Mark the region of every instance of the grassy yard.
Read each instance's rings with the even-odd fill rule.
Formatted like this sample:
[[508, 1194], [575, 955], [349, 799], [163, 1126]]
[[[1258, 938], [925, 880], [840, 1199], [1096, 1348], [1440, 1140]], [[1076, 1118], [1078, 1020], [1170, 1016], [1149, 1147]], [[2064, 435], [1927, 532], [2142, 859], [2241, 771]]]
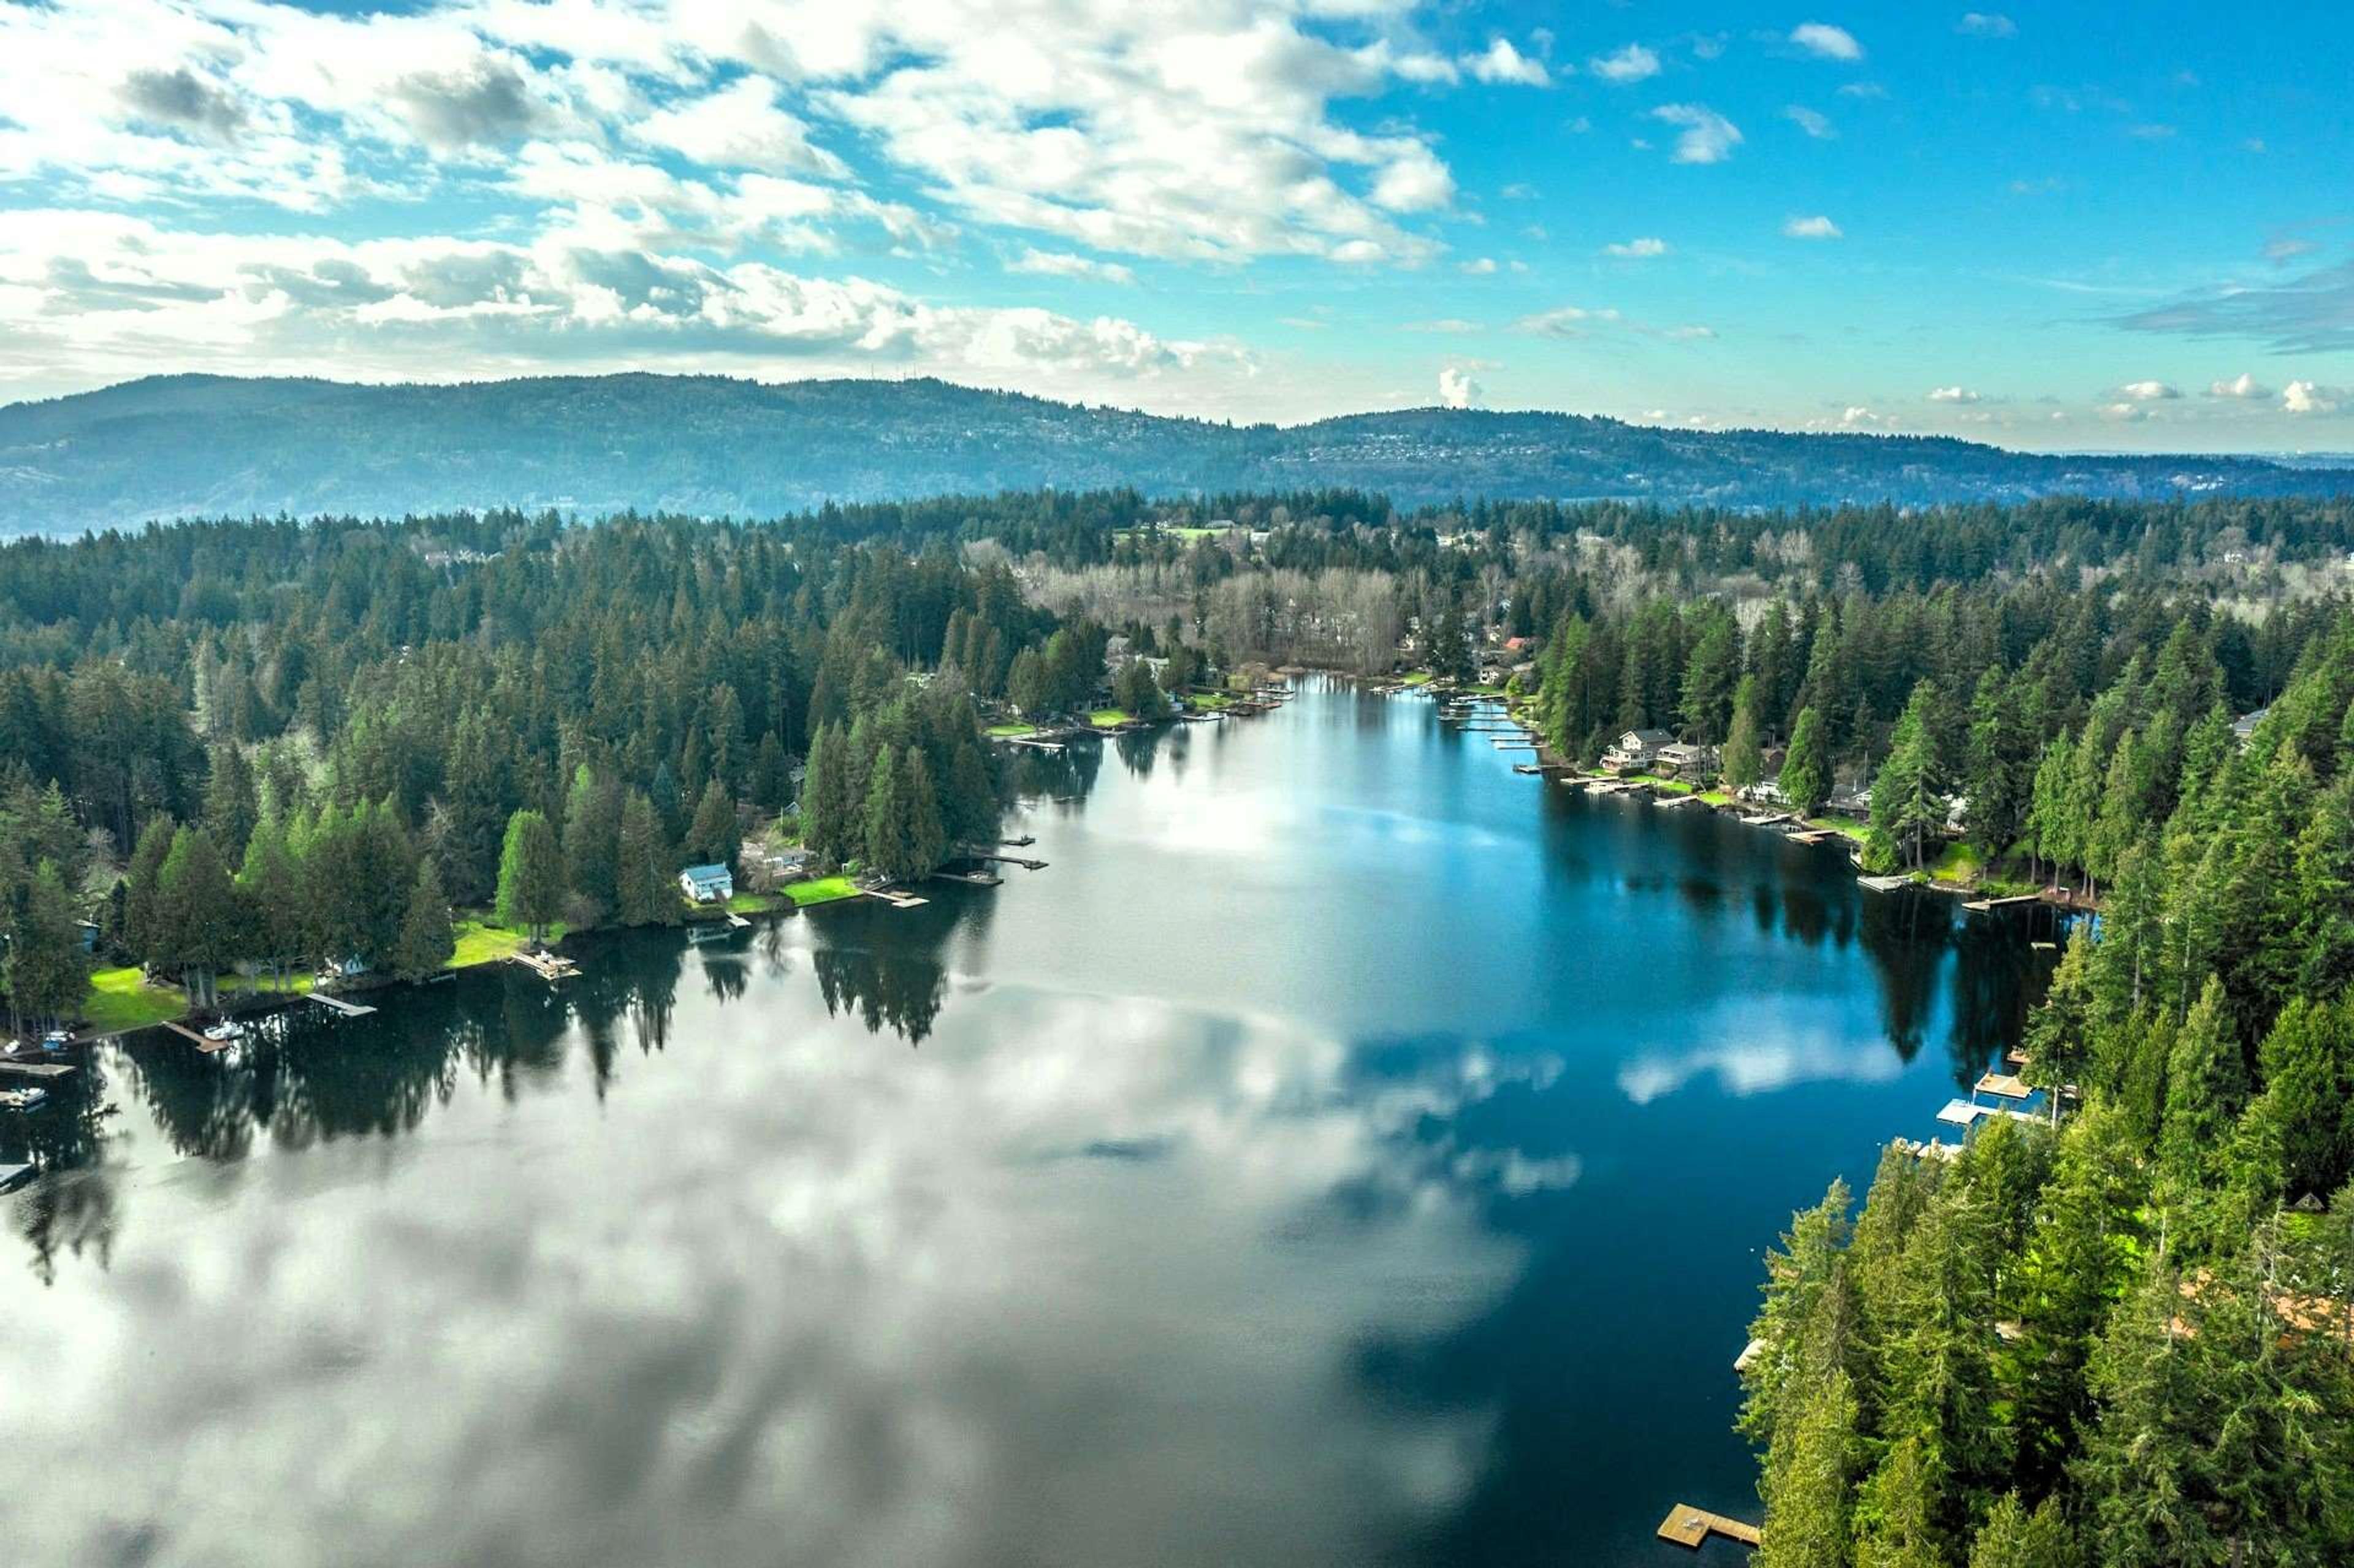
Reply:
[[1403, 684], [1410, 686], [1427, 684], [1435, 678], [1433, 671], [1426, 669], [1410, 672], [1401, 678]]
[[1134, 715], [1125, 709], [1110, 707], [1092, 711], [1088, 715], [1090, 724], [1098, 728], [1112, 728], [1130, 722]]
[[[524, 948], [526, 938], [525, 933], [495, 926], [482, 918], [461, 917], [454, 924], [455, 950], [446, 968], [460, 969], [502, 960]], [[562, 929], [558, 927], [551, 933], [551, 941]]]
[[1038, 726], [1025, 723], [1014, 723], [1010, 722], [989, 726], [984, 733], [993, 737], [1019, 737], [1037, 733]]
[[1829, 832], [1844, 837], [1860, 845], [1869, 837], [1870, 827], [1868, 822], [1841, 818], [1818, 817], [1806, 820], [1808, 829]]
[[218, 991], [225, 997], [232, 995], [305, 995], [313, 989], [314, 978], [305, 972], [288, 975], [282, 983], [266, 973], [249, 979], [240, 975], [222, 976], [217, 982]]
[[91, 1029], [101, 1033], [151, 1026], [184, 1015], [187, 1010], [186, 997], [178, 988], [144, 984], [137, 966], [95, 970], [82, 1012]]
[[806, 880], [790, 885], [783, 891], [784, 895], [794, 906], [803, 907], [858, 895], [859, 890], [847, 874]]
[[1235, 699], [1231, 694], [1198, 688], [1187, 694], [1186, 700], [1188, 705], [1198, 711], [1210, 711], [1223, 709], [1230, 705]]

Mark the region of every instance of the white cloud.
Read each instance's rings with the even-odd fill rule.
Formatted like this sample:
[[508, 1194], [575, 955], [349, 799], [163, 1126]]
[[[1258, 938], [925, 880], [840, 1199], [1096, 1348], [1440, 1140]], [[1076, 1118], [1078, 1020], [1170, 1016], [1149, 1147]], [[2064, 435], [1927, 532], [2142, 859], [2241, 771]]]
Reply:
[[2216, 380], [2210, 386], [2209, 396], [2213, 397], [2246, 400], [2262, 400], [2270, 398], [2273, 395], [2270, 389], [2258, 383], [2251, 373], [2244, 373], [2230, 380]]
[[1628, 241], [1608, 244], [1604, 249], [1606, 255], [1621, 259], [1651, 259], [1668, 254], [1670, 248], [1663, 239], [1653, 237], [1640, 237]]
[[1799, 24], [1789, 35], [1789, 41], [1807, 52], [1822, 58], [1848, 62], [1861, 61], [1865, 52], [1856, 38], [1845, 29], [1832, 25], [1812, 21]]
[[2295, 416], [2324, 415], [2338, 412], [2347, 394], [2343, 389], [2321, 387], [2311, 381], [2299, 379], [2289, 382], [2283, 391], [2282, 408], [2285, 413]]
[[1808, 240], [1829, 240], [1843, 238], [1843, 231], [1827, 216], [1791, 217], [1782, 227], [1781, 233], [1786, 238]]
[[1479, 323], [1459, 318], [1440, 318], [1437, 319], [1405, 323], [1402, 329], [1408, 332], [1449, 334], [1469, 334], [1482, 330]]
[[1797, 125], [1811, 138], [1819, 140], [1836, 139], [1837, 131], [1827, 116], [1808, 107], [1795, 104], [1786, 107], [1784, 116]]
[[1609, 55], [1595, 57], [1589, 62], [1589, 69], [1598, 78], [1615, 84], [1629, 84], [1657, 76], [1661, 71], [1661, 62], [1656, 52], [1638, 43], [1630, 43]]
[[1497, 261], [1491, 257], [1481, 257], [1464, 261], [1458, 265], [1458, 270], [1468, 275], [1485, 276], [1495, 274], [1499, 269]]
[[847, 177], [848, 170], [837, 157], [810, 143], [806, 123], [779, 108], [772, 87], [764, 78], [747, 76], [718, 91], [653, 112], [628, 126], [629, 134], [642, 143], [678, 153], [698, 163], [723, 168], [743, 168], [778, 174], [805, 174], [836, 179]]
[[557, 362], [581, 369], [702, 366], [725, 358], [748, 368], [909, 366], [986, 379], [1009, 375], [1072, 390], [1201, 370], [1228, 376], [1250, 365], [1230, 346], [1162, 339], [1133, 323], [1106, 316], [1084, 321], [1037, 309], [939, 306], [866, 279], [812, 279], [757, 260], [726, 265], [634, 247], [591, 249], [578, 234], [550, 234], [526, 244], [446, 238], [364, 240], [180, 231], [115, 215], [39, 210], [0, 231], [0, 373], [15, 376], [60, 356], [110, 376], [143, 373], [161, 363], [249, 374], [314, 372], [326, 362], [353, 376], [447, 376], [453, 366]]
[[1956, 25], [1956, 31], [1964, 35], [1986, 38], [2009, 38], [2016, 36], [2018, 30], [2015, 23], [2007, 16], [2000, 14], [1969, 12], [1964, 14]]
[[1515, 330], [1532, 334], [1575, 338], [1587, 336], [1595, 328], [1617, 325], [1623, 320], [1621, 313], [1614, 308], [1594, 309], [1573, 306], [1564, 306], [1524, 317], [1514, 323]]
[[1928, 395], [1930, 400], [1947, 404], [1974, 404], [1981, 401], [1981, 394], [1959, 386], [1935, 387]]
[[1671, 160], [1679, 164], [1711, 164], [1724, 162], [1744, 137], [1731, 121], [1702, 104], [1671, 103], [1652, 110], [1650, 117], [1681, 128]]
[[2124, 384], [2117, 388], [2119, 396], [2126, 400], [2137, 403], [2178, 400], [2181, 395], [2179, 389], [2170, 384], [2160, 380], [2149, 379]]
[[1486, 52], [1463, 58], [1460, 62], [1463, 69], [1480, 81], [1487, 83], [1547, 87], [1552, 79], [1543, 60], [1522, 53], [1509, 40], [1500, 36], [1492, 39]]
[[1438, 376], [1438, 393], [1441, 405], [1450, 408], [1467, 408], [1474, 406], [1481, 396], [1482, 389], [1479, 384], [1466, 372], [1452, 366], [1441, 369]]
[[1008, 272], [1097, 281], [1127, 285], [1135, 282], [1134, 273], [1129, 268], [1069, 253], [1043, 251], [1031, 247], [1005, 264]]

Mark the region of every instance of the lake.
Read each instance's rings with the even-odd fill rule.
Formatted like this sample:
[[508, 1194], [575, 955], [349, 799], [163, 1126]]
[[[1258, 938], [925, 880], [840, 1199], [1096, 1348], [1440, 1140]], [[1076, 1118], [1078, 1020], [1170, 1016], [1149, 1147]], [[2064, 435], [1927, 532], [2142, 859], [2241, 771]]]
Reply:
[[1511, 770], [1517, 755], [1440, 725], [1431, 705], [1315, 682], [1280, 711], [1023, 760], [1025, 805], [1009, 823], [1049, 865], [988, 890], [935, 883], [922, 909], [838, 905], [701, 944], [672, 932], [578, 941], [584, 977], [557, 987], [510, 967], [381, 994], [366, 1020], [305, 1007], [228, 1061], [160, 1033], [95, 1050], [48, 1108], [0, 1118], [0, 1161], [38, 1153], [51, 1171], [1, 1203], [0, 1425], [18, 1463], [5, 1508], [17, 1560], [71, 1563], [1660, 1564], [1691, 1560], [1651, 1532], [1678, 1500], [1755, 1519], [1750, 1455], [1730, 1428], [1764, 1247], [1839, 1174], [1861, 1186], [1891, 1136], [1930, 1136], [1935, 1110], [2012, 1038], [2046, 963], [2012, 919], [1966, 917], [1948, 898], [1861, 891], [1846, 859], [1699, 811], [1596, 800]]

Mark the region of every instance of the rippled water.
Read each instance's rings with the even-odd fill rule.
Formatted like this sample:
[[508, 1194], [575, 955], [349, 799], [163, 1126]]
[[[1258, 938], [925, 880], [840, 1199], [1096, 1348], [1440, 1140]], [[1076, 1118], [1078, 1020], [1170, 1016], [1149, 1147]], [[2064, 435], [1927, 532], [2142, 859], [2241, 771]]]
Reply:
[[1887, 1137], [1931, 1133], [1935, 1109], [2013, 1033], [2036, 959], [2022, 933], [1931, 898], [1861, 893], [1845, 861], [1696, 812], [1594, 800], [1514, 773], [1486, 737], [1445, 731], [1427, 705], [1320, 686], [1270, 716], [1122, 740], [1027, 773], [1023, 830], [1051, 865], [990, 892], [939, 884], [922, 910], [840, 906], [700, 946], [670, 933], [580, 943], [585, 978], [559, 988], [507, 969], [383, 994], [376, 1017], [345, 1022], [309, 1008], [233, 1062], [205, 1058], [166, 1035], [100, 1050], [48, 1109], [0, 1120], [0, 1161], [38, 1157], [46, 1174], [0, 1204], [18, 1257], [0, 1260], [0, 1425], [21, 1462], [0, 1510], [24, 1563], [1067, 1564], [1679, 1563], [1650, 1532], [1677, 1500], [1755, 1517], [1748, 1455], [1728, 1428], [1761, 1246], [1837, 1173], [1861, 1181]]

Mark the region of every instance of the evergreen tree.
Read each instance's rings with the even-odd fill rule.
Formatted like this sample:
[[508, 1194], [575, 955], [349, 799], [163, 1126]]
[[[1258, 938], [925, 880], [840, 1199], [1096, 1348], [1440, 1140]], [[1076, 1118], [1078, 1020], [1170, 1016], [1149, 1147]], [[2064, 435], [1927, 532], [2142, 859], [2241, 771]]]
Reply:
[[919, 747], [910, 746], [907, 750], [903, 784], [907, 875], [912, 877], [928, 874], [946, 858], [948, 842], [939, 800], [926, 754]]
[[869, 870], [885, 878], [896, 881], [911, 874], [916, 853], [911, 834], [913, 823], [907, 792], [902, 784], [899, 755], [886, 745], [877, 751], [869, 779], [864, 803], [864, 862]]
[[510, 818], [501, 853], [495, 909], [499, 921], [511, 928], [524, 930], [534, 943], [544, 940], [548, 927], [561, 916], [564, 893], [562, 863], [555, 833], [540, 812], [523, 809]]
[[1755, 675], [1744, 675], [1736, 690], [1730, 726], [1723, 749], [1722, 768], [1725, 784], [1735, 790], [1749, 789], [1763, 780], [1764, 768], [1758, 681]]
[[243, 750], [234, 744], [222, 744], [213, 748], [210, 772], [205, 797], [204, 821], [224, 858], [230, 860], [239, 859], [260, 813], [255, 777]]
[[141, 831], [127, 869], [122, 937], [125, 946], [143, 961], [152, 959], [163, 938], [155, 918], [162, 868], [172, 848], [177, 826], [168, 818], [160, 814], [150, 818]]
[[626, 799], [620, 821], [617, 917], [623, 926], [673, 924], [679, 917], [682, 899], [673, 869], [673, 856], [670, 853], [651, 800], [643, 791], [632, 790]]
[[6, 991], [12, 1013], [41, 1023], [76, 1017], [88, 992], [90, 970], [70, 897], [56, 862], [45, 859], [38, 863], [5, 924], [6, 951], [0, 962], [0, 987]]
[[1829, 793], [1833, 778], [1821, 721], [1815, 707], [1801, 708], [1795, 724], [1778, 783], [1792, 808], [1803, 817], [1819, 815]]
[[176, 832], [159, 875], [154, 916], [156, 946], [153, 957], [163, 967], [180, 975], [192, 1004], [201, 1010], [217, 1006], [217, 973], [239, 957], [235, 945], [239, 921], [231, 879], [207, 832], [200, 828], [182, 828]]
[[2230, 1030], [2230, 1016], [2221, 982], [2211, 975], [2179, 1032], [2167, 1074], [2167, 1096], [2160, 1148], [2167, 1166], [2188, 1189], [2200, 1187], [2216, 1169], [2232, 1121], [2245, 1099], [2246, 1077], [2242, 1047]]
[[421, 857], [392, 959], [394, 971], [402, 978], [415, 980], [440, 970], [456, 953], [451, 915], [436, 861], [430, 855]]
[[740, 845], [737, 802], [727, 792], [723, 783], [715, 776], [703, 793], [688, 830], [682, 852], [691, 863], [734, 865]]
[[566, 878], [575, 901], [575, 925], [593, 924], [617, 907], [620, 793], [615, 785], [584, 762], [576, 768], [566, 799], [562, 842]]

